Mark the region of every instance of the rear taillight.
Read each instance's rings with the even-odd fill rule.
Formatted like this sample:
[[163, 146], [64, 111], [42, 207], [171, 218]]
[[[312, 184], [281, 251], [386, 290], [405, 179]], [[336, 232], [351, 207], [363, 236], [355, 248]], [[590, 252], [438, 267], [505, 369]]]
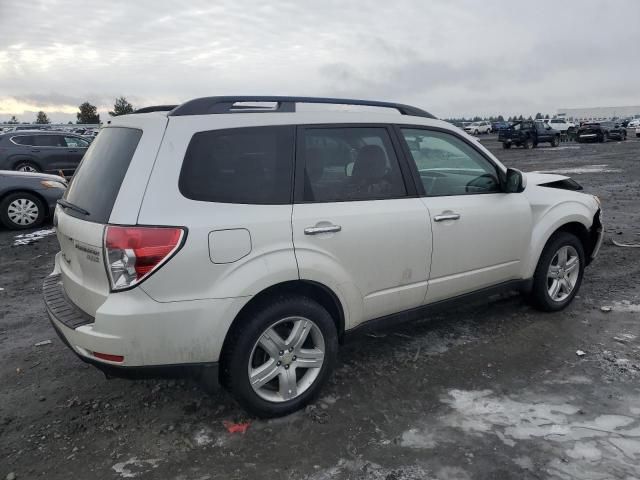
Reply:
[[107, 226], [105, 234], [104, 244], [106, 267], [113, 290], [121, 290], [129, 288], [139, 283], [160, 267], [164, 263], [181, 247], [185, 232], [182, 228], [172, 227]]

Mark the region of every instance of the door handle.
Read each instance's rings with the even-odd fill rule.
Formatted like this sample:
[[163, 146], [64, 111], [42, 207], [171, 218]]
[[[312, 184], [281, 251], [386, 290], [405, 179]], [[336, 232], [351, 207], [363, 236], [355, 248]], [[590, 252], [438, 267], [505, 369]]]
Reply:
[[460, 219], [460, 214], [454, 213], [450, 213], [452, 214], [445, 214], [437, 215], [434, 217], [434, 221], [439, 222], [449, 220], [456, 220]]
[[337, 225], [329, 225], [325, 226], [308, 227], [304, 229], [304, 235], [314, 235], [322, 233], [326, 233], [341, 232], [341, 226]]

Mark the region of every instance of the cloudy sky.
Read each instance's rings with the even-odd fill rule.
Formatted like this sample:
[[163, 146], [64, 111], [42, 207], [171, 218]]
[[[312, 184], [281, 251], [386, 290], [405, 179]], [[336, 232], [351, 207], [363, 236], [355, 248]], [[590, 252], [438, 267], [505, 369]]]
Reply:
[[538, 0], [525, 2], [501, 0], [364, 0], [278, 1], [212, 0], [172, 2], [158, 0], [114, 1], [30, 0], [26, 2], [0, 0], [0, 122], [14, 114], [22, 121], [32, 121], [37, 110], [45, 110], [54, 121], [74, 120], [78, 105], [87, 100], [96, 105], [105, 118], [116, 96], [124, 95], [136, 106], [179, 102], [199, 96], [227, 94], [317, 95], [388, 100], [414, 104], [442, 117], [468, 115], [556, 113], [557, 108], [636, 105], [640, 103], [640, 1]]

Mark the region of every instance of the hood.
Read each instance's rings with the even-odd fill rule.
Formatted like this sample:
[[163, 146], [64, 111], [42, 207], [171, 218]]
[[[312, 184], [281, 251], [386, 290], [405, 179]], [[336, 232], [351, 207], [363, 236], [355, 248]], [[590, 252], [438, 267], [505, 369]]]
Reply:
[[9, 170], [0, 170], [0, 176], [5, 177], [11, 177], [28, 179], [29, 178], [36, 180], [48, 180], [60, 182], [67, 184], [67, 180], [65, 178], [55, 175], [40, 173], [25, 172], [21, 172]]
[[527, 183], [531, 185], [540, 185], [559, 181], [568, 179], [569, 177], [563, 175], [551, 174], [547, 174], [535, 172], [525, 173], [527, 179]]

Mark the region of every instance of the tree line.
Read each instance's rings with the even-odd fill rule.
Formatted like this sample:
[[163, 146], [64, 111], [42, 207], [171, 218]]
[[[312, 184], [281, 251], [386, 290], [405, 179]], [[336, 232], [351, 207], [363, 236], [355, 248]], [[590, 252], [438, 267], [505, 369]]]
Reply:
[[[501, 115], [496, 116], [482, 117], [479, 116], [456, 118], [449, 118], [444, 120], [451, 123], [472, 122], [482, 121], [499, 122], [505, 121], [504, 117]], [[550, 116], [549, 114], [535, 113], [537, 114], [533, 117], [530, 115], [527, 117], [520, 115], [509, 116], [506, 121], [512, 122], [525, 120], [542, 119], [547, 119], [556, 118], [557, 115]]]
[[[97, 112], [97, 107], [89, 102], [88, 101], [79, 105], [77, 115], [77, 124], [101, 124], [100, 116]], [[110, 116], [116, 116], [128, 114], [134, 112], [134, 106], [123, 96], [115, 99], [113, 110], [108, 112]], [[33, 124], [49, 124], [52, 122], [44, 111], [39, 111]], [[21, 123], [14, 114], [9, 121], [2, 123], [9, 124], [16, 124]]]

